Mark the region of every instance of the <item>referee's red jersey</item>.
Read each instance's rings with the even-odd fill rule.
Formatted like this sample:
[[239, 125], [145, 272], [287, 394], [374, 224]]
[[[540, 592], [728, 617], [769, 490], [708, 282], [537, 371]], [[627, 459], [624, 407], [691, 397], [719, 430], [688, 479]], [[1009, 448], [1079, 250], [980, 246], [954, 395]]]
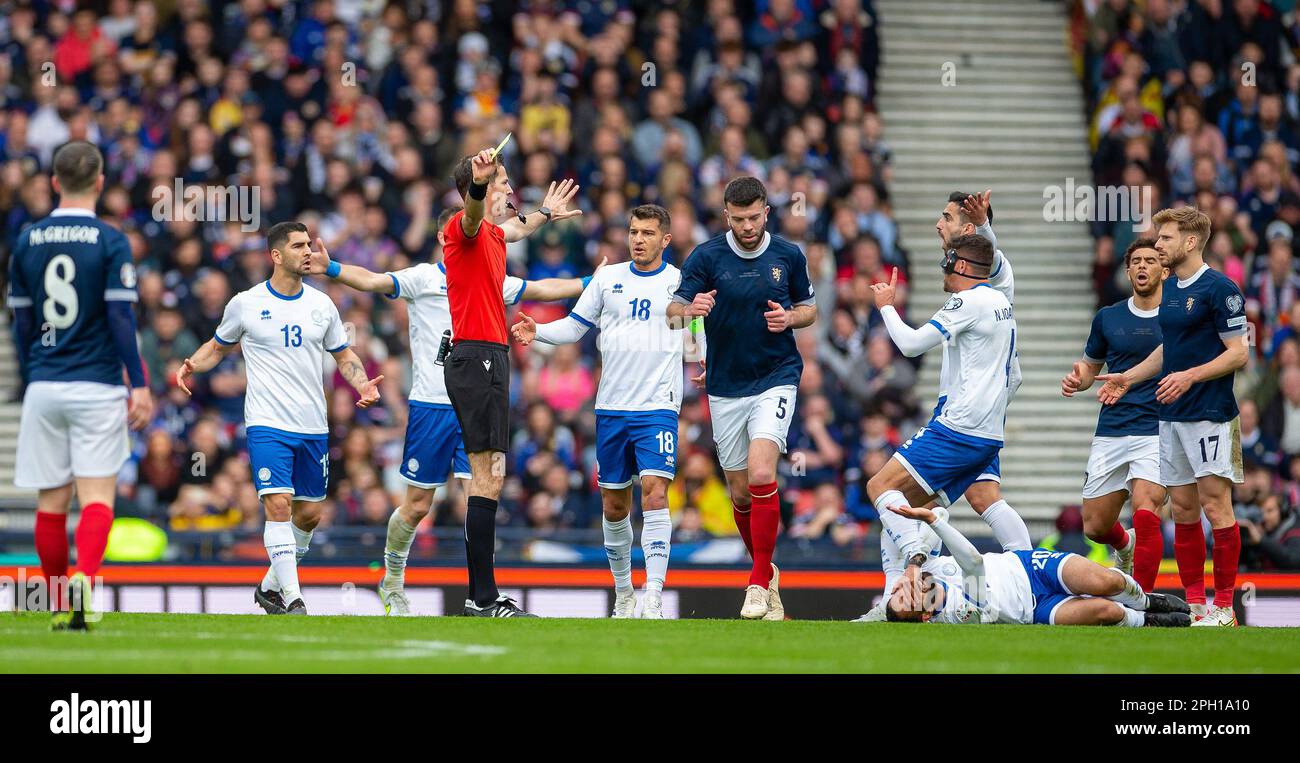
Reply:
[[506, 254], [504, 230], [486, 219], [482, 221], [476, 236], [466, 236], [462, 227], [463, 209], [451, 218], [443, 232], [445, 238], [444, 259], [454, 340], [474, 340], [508, 344], [505, 317], [503, 286], [506, 273]]

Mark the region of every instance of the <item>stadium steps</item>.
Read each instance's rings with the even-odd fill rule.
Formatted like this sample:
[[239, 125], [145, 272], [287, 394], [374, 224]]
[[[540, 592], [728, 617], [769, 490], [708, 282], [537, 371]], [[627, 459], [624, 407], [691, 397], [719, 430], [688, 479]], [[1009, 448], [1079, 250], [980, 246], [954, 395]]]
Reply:
[[[957, 4], [927, 0], [879, 0], [884, 50], [878, 98], [894, 159], [890, 202], [900, 227], [900, 241], [911, 253], [914, 272], [908, 319], [915, 324], [925, 320], [943, 301], [937, 264], [940, 256], [934, 225], [949, 191], [993, 189], [994, 229], [1016, 272], [1016, 316], [1024, 382], [1008, 413], [1006, 446], [1002, 455], [1005, 497], [1025, 516], [1035, 540], [1047, 534], [1062, 504], [1077, 503], [1098, 406], [1090, 392], [1067, 400], [1060, 395], [1058, 382], [1081, 352], [1096, 306], [1090, 275], [1092, 243], [1084, 222], [1055, 222], [1044, 219], [1045, 191], [1072, 178], [1080, 188], [1090, 182], [1082, 97], [1065, 48], [1066, 21], [1059, 5], [1031, 0], [974, 0]], [[924, 365], [917, 392], [928, 402], [937, 394], [938, 356], [932, 352]], [[958, 528], [987, 537], [987, 527], [963, 506], [952, 514]], [[955, 86], [944, 86], [945, 68], [955, 74]]]
[[8, 402], [16, 394], [19, 372], [10, 329], [8, 310], [0, 320], [0, 501], [29, 502], [34, 509], [35, 503], [35, 492], [17, 488], [13, 485], [14, 468], [21, 404]]

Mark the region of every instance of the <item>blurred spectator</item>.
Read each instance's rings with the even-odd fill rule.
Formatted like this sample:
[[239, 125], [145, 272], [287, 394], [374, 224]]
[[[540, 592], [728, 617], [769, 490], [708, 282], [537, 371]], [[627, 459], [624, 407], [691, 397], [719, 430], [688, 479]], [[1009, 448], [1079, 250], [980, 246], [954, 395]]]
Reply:
[[1243, 566], [1248, 569], [1265, 570], [1300, 570], [1300, 530], [1295, 511], [1292, 507], [1283, 505], [1282, 498], [1274, 493], [1263, 497], [1259, 507], [1260, 515], [1258, 520], [1241, 520]]

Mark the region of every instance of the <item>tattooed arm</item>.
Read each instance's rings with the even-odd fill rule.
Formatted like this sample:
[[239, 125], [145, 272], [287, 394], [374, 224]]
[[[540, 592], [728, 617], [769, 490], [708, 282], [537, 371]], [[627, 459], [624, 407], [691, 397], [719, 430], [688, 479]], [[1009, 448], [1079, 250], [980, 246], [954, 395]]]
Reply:
[[366, 408], [378, 401], [380, 397], [378, 386], [385, 376], [381, 375], [372, 380], [368, 379], [364, 367], [355, 352], [350, 348], [344, 348], [338, 352], [333, 353], [339, 372], [358, 393], [360, 398], [356, 405], [360, 408]]

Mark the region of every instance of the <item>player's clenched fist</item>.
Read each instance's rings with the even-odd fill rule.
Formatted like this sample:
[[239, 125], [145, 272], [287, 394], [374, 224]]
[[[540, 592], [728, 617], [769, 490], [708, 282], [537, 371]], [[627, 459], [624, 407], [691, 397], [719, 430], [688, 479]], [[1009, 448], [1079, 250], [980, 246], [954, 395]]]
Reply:
[[708, 316], [715, 305], [715, 297], [717, 292], [716, 289], [708, 292], [702, 292], [697, 294], [691, 304], [686, 307], [685, 311], [685, 315], [694, 317], [697, 316]]
[[768, 331], [775, 333], [779, 333], [783, 332], [789, 328], [791, 320], [790, 313], [784, 309], [781, 305], [769, 299], [768, 304], [769, 310], [764, 313]]
[[1062, 379], [1062, 394], [1066, 397], [1071, 397], [1082, 388], [1082, 378], [1084, 374], [1083, 365], [1082, 361], [1076, 361], [1072, 367], [1072, 371]]

